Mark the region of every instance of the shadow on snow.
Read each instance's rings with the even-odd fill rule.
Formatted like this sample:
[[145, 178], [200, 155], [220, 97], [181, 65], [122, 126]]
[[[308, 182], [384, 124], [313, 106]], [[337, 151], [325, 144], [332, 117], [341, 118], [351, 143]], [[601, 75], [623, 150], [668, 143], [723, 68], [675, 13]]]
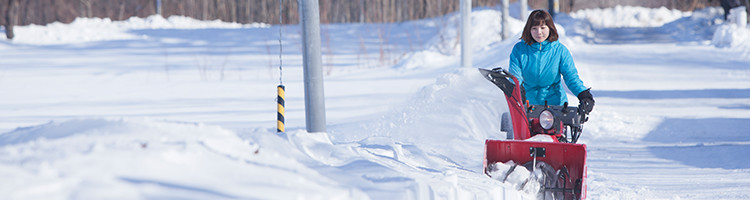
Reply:
[[593, 94], [598, 97], [611, 97], [616, 98], [639, 99], [678, 99], [701, 98], [723, 98], [727, 99], [746, 98], [750, 98], [750, 89], [698, 89], [696, 90], [647, 90], [625, 91], [600, 91], [592, 90]]
[[639, 44], [662, 43], [674, 43], [689, 42], [711, 40], [714, 32], [716, 28], [714, 19], [706, 18], [707, 19], [699, 18], [697, 19], [690, 16], [686, 16], [658, 27], [619, 27], [607, 28], [609, 27], [600, 28], [594, 27], [591, 23], [586, 20], [577, 21], [569, 18], [562, 18], [561, 21], [567, 22], [569, 26], [576, 27], [566, 34], [573, 36], [582, 36], [585, 41], [589, 43], [600, 44]]
[[651, 153], [658, 157], [677, 161], [687, 165], [703, 168], [746, 169], [750, 169], [750, 159], [745, 159], [744, 154], [750, 150], [750, 119], [744, 118], [723, 118], [689, 119], [667, 118], [656, 128], [647, 135], [643, 140], [653, 142], [664, 143], [664, 145], [656, 145], [648, 148]]

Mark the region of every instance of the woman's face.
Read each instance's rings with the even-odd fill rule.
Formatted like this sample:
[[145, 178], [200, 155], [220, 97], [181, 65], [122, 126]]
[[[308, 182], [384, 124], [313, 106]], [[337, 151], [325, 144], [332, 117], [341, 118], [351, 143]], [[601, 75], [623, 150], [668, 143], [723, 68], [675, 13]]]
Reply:
[[531, 34], [535, 41], [540, 43], [548, 38], [549, 34], [549, 27], [546, 25], [537, 25], [531, 27]]

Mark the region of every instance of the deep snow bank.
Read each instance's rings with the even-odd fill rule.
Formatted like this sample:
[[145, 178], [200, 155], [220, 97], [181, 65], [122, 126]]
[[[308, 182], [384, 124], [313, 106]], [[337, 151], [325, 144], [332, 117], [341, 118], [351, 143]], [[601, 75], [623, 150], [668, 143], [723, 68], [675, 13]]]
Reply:
[[[505, 138], [506, 134], [500, 131], [500, 114], [507, 110], [502, 92], [488, 81], [474, 68], [461, 69], [441, 75], [435, 82], [424, 87], [393, 109], [372, 122], [360, 126], [334, 129], [331, 135], [334, 144], [340, 148], [344, 146], [352, 146], [358, 157], [343, 156], [342, 151], [336, 151], [315, 153], [318, 161], [327, 165], [346, 167], [356, 164], [351, 170], [337, 171], [338, 176], [345, 175], [349, 178], [339, 180], [356, 185], [367, 185], [374, 180], [380, 189], [364, 191], [376, 199], [385, 198], [414, 198], [433, 197], [450, 199], [507, 197], [511, 199], [526, 198], [533, 198], [535, 194], [524, 193], [513, 188], [510, 183], [504, 183], [490, 179], [481, 173], [485, 138]], [[402, 187], [386, 195], [378, 193], [395, 186]], [[365, 177], [364, 181], [351, 177]]]
[[534, 197], [514, 190], [510, 185], [489, 179], [481, 173], [484, 138], [505, 138], [499, 130], [500, 113], [507, 110], [501, 91], [481, 76], [475, 68], [446, 73], [413, 95], [406, 103], [368, 124], [354, 128], [334, 130], [338, 135], [330, 136], [326, 133], [308, 133], [301, 130], [292, 130], [283, 134], [275, 134], [269, 129], [259, 128], [238, 134], [219, 127], [200, 124], [139, 119], [77, 119], [20, 128], [0, 135], [0, 176], [12, 181], [2, 184], [0, 194], [24, 199], [57, 196], [71, 196], [96, 199], [118, 197], [133, 199], [146, 198], [196, 198], [209, 199], [254, 198], [280, 198], [361, 199], [374, 198], [378, 199], [439, 197], [451, 199], [505, 197], [512, 199]]
[[[483, 153], [483, 143], [486, 138], [506, 138], [505, 133], [500, 131], [500, 119], [502, 112], [507, 111], [506, 102], [501, 90], [482, 77], [475, 68], [460, 69], [456, 72], [446, 74], [438, 78], [435, 83], [424, 87], [402, 105], [397, 107], [374, 124], [367, 127], [374, 131], [374, 135], [393, 138], [394, 140], [417, 145], [425, 151], [438, 153], [458, 164], [476, 171], [481, 171], [481, 157]], [[465, 155], [472, 155], [477, 157], [469, 157]]]
[[743, 27], [738, 26], [735, 24], [724, 24], [719, 26], [715, 32], [712, 39], [712, 44], [718, 47], [727, 48], [743, 48], [750, 49], [750, 29]]
[[167, 18], [158, 15], [154, 15], [146, 18], [133, 17], [123, 21], [113, 21], [107, 18], [77, 18], [69, 24], [56, 22], [42, 26], [38, 25], [19, 26], [15, 27], [14, 31], [16, 36], [12, 41], [13, 43], [22, 44], [42, 45], [71, 44], [100, 41], [118, 40], [149, 39], [144, 35], [140, 35], [131, 32], [132, 30], [147, 29], [194, 29], [217, 28], [254, 28], [269, 27], [269, 25], [260, 23], [244, 24], [223, 22], [219, 20], [209, 21], [204, 21], [182, 16], [171, 16]]
[[692, 12], [684, 12], [677, 10], [669, 10], [665, 8], [653, 9], [649, 8], [625, 6], [620, 6], [613, 8], [580, 10], [567, 15], [562, 15], [555, 20], [570, 30], [568, 36], [579, 36], [585, 41], [591, 43], [612, 43], [616, 44], [635, 43], [691, 43], [708, 44], [712, 37], [718, 25], [723, 23], [721, 8], [712, 7], [696, 10]]
[[[398, 68], [412, 70], [417, 69], [444, 68], [448, 65], [454, 65], [460, 61], [460, 26], [454, 26], [460, 23], [460, 15], [453, 14], [446, 17], [448, 19], [436, 20], [432, 23], [444, 23], [443, 27], [437, 35], [433, 37], [425, 44], [425, 49], [409, 53], [405, 60], [395, 66]], [[486, 51], [491, 51], [499, 43], [508, 43], [516, 39], [503, 40], [501, 33], [502, 29], [501, 16], [501, 12], [486, 8], [481, 8], [471, 12], [471, 26], [470, 47], [474, 52], [479, 53]], [[512, 34], [511, 38], [519, 38], [525, 22], [511, 17], [508, 25]], [[474, 59], [480, 62], [481, 59]]]
[[736, 49], [740, 51], [750, 52], [750, 27], [742, 27], [727, 21], [723, 20], [723, 12], [720, 8], [712, 7], [701, 9], [691, 12], [685, 12], [663, 8], [654, 9], [628, 6], [618, 6], [613, 8], [597, 9], [587, 9], [578, 11], [558, 17], [556, 22], [563, 24], [569, 31], [568, 36], [581, 37], [584, 41], [597, 43], [660, 42], [698, 42], [702, 44], [710, 44], [720, 48]]
[[192, 123], [169, 122], [144, 119], [77, 119], [63, 122], [52, 122], [37, 126], [20, 128], [0, 135], [0, 175], [4, 181], [0, 185], [0, 194], [10, 199], [113, 199], [185, 198], [192, 199], [280, 198], [345, 198], [367, 199], [361, 192], [348, 186], [340, 186], [284, 153], [262, 148], [255, 142], [239, 138], [234, 132], [218, 127]]
[[570, 16], [580, 19], [585, 19], [592, 23], [595, 27], [600, 28], [627, 27], [657, 27], [680, 18], [690, 15], [690, 12], [684, 12], [673, 9], [671, 10], [664, 7], [656, 9], [628, 6], [621, 6], [619, 5], [612, 8], [594, 9], [585, 9], [570, 13]]

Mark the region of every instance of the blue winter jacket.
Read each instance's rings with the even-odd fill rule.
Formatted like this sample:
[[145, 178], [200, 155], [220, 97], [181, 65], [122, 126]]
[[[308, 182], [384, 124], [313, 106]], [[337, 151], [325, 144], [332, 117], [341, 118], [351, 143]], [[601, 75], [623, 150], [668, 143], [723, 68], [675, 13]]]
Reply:
[[526, 92], [526, 97], [530, 104], [535, 105], [544, 105], [545, 101], [550, 105], [563, 105], [563, 103], [568, 101], [565, 94], [565, 90], [561, 82], [561, 75], [567, 86], [572, 93], [576, 95], [587, 89], [579, 77], [572, 57], [568, 49], [558, 41], [544, 41], [540, 43], [535, 42], [529, 46], [521, 39], [513, 48], [510, 56], [509, 71], [512, 75], [516, 76], [522, 84]]

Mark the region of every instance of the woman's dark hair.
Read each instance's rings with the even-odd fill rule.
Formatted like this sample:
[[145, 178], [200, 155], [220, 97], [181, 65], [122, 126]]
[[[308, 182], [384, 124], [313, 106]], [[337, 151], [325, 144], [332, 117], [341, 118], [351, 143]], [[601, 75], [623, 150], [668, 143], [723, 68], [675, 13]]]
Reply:
[[541, 10], [533, 10], [529, 16], [523, 31], [521, 39], [527, 44], [530, 45], [535, 42], [531, 33], [531, 27], [539, 25], [547, 25], [549, 29], [549, 37], [546, 39], [549, 41], [557, 41], [559, 37], [551, 15], [547, 11]]

